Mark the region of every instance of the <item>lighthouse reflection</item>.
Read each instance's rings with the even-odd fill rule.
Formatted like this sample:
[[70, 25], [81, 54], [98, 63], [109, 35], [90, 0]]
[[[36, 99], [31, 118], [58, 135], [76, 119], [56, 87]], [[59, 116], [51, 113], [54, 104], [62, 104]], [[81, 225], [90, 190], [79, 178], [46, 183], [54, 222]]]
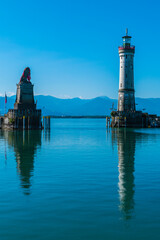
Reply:
[[11, 131], [5, 132], [5, 138], [7, 138], [8, 142], [9, 145], [14, 147], [15, 154], [17, 165], [18, 174], [19, 174], [21, 182], [21, 186], [24, 190], [24, 194], [30, 194], [31, 181], [32, 175], [33, 177], [34, 165], [34, 159], [36, 155], [37, 149], [37, 148], [41, 146], [41, 131], [37, 130], [33, 131]]
[[119, 174], [118, 178], [119, 178], [118, 184], [119, 198], [120, 202], [119, 207], [125, 219], [127, 219], [131, 218], [133, 213], [134, 207], [134, 194], [135, 190], [134, 175], [135, 167], [134, 169], [135, 156], [136, 140], [141, 136], [132, 130], [121, 129], [119, 130], [114, 131], [112, 137], [116, 138], [118, 149], [118, 156], [119, 160], [118, 167]]

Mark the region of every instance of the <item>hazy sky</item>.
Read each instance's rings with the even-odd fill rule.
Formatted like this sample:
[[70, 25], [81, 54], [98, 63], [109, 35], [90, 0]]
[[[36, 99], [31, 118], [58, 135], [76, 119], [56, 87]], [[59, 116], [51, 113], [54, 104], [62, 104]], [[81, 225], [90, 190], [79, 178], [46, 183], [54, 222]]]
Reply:
[[39, 1], [29, 0], [25, 1], [7, 0], [4, 1], [0, 0], [0, 95], [6, 91], [8, 95], [16, 92], [16, 83], [18, 83], [24, 68], [28, 65], [31, 69], [31, 80], [35, 86], [35, 93], [40, 94], [51, 95], [62, 98], [73, 97], [91, 98], [98, 96], [107, 96], [116, 99], [118, 95], [119, 67], [118, 45], [121, 45], [122, 41], [121, 37], [125, 34], [125, 28], [128, 27], [130, 36], [132, 35], [132, 43], [136, 45], [135, 62], [135, 82], [136, 96], [141, 97], [160, 97], [160, 1], [132, 1], [82, 0], [51, 0]]

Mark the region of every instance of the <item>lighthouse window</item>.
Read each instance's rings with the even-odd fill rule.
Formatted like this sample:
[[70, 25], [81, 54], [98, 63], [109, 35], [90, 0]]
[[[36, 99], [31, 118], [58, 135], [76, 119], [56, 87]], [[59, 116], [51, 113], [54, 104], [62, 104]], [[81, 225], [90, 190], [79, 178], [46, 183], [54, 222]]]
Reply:
[[121, 82], [120, 87], [122, 87], [122, 83]]

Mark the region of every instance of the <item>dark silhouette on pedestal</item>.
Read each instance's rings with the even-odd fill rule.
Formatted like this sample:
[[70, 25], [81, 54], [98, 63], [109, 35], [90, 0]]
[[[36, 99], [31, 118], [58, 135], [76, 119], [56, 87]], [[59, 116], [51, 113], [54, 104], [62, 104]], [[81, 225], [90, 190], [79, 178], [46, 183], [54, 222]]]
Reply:
[[30, 68], [26, 67], [24, 71], [17, 86], [16, 100], [14, 105], [14, 109], [9, 109], [8, 113], [3, 117], [1, 117], [0, 126], [0, 128], [21, 129], [40, 129], [42, 128], [41, 117], [41, 111], [40, 109], [36, 109], [36, 104], [34, 100], [34, 96], [33, 89], [34, 85], [30, 82], [31, 77], [31, 73]]

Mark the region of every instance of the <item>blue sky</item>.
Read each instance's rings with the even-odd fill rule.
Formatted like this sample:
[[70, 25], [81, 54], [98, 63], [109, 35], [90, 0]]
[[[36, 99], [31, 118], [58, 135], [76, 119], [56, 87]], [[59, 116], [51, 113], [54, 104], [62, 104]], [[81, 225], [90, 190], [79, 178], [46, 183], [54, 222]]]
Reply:
[[130, 36], [132, 35], [132, 43], [136, 46], [135, 61], [135, 84], [136, 96], [141, 97], [160, 97], [160, 33], [160, 15], [159, 13], [160, 5], [159, 1], [133, 1], [81, 0], [68, 0], [22, 1], [0, 0], [0, 94], [4, 95], [5, 90], [9, 95], [16, 92], [16, 83], [18, 83], [24, 68], [28, 65], [31, 69], [31, 80], [35, 86], [35, 93], [40, 94], [51, 95], [62, 98], [75, 97], [90, 98], [98, 96], [107, 96], [113, 98], [117, 98], [118, 94], [119, 68], [119, 64], [118, 47], [122, 41], [121, 37], [125, 34], [125, 28], [128, 27]]

